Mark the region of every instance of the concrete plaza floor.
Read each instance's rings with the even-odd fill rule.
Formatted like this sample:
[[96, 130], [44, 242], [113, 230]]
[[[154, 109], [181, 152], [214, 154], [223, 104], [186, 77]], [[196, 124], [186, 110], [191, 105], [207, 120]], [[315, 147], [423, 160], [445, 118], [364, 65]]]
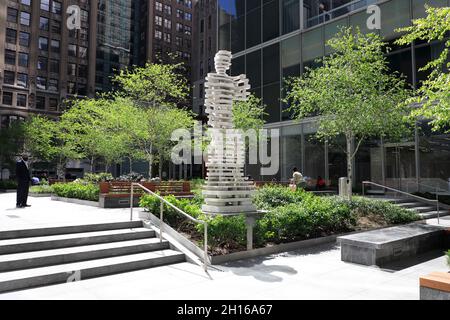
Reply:
[[[184, 263], [69, 283], [1, 294], [0, 300], [13, 299], [187, 299], [262, 299], [266, 300], [293, 299], [419, 299], [419, 277], [434, 271], [446, 272], [449, 270], [443, 252], [433, 252], [410, 261], [406, 261], [383, 270], [375, 267], [369, 267], [342, 262], [340, 258], [340, 249], [334, 242], [306, 249], [229, 263], [210, 270], [208, 275], [197, 265]], [[54, 201], [47, 198], [30, 198], [31, 208], [15, 209], [15, 194], [0, 194], [0, 230], [8, 230], [52, 226], [97, 223], [108, 221], [126, 221], [129, 217], [129, 209], [102, 209]], [[441, 218], [441, 224], [450, 226], [450, 217]], [[435, 224], [437, 220], [433, 219], [427, 223]]]

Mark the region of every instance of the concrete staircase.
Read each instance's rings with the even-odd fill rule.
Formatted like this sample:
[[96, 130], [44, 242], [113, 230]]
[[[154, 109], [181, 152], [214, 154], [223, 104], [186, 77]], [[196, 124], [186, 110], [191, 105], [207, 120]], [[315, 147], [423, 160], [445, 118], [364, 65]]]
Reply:
[[170, 249], [170, 244], [166, 241], [160, 242], [159, 238], [155, 238], [155, 231], [143, 227], [142, 221], [133, 221], [75, 226], [6, 231], [0, 232], [0, 292], [4, 292], [42, 286], [81, 280], [119, 273], [178, 263], [186, 261], [185, 255], [177, 251]]
[[[406, 209], [411, 211], [415, 211], [421, 218], [426, 219], [430, 219], [438, 217], [437, 209], [435, 205], [425, 203], [416, 201], [412, 198], [397, 198], [389, 196], [373, 196], [373, 195], [368, 197], [372, 198], [387, 201], [388, 201]], [[440, 209], [440, 217], [450, 215], [450, 210], [445, 208], [441, 206]]]

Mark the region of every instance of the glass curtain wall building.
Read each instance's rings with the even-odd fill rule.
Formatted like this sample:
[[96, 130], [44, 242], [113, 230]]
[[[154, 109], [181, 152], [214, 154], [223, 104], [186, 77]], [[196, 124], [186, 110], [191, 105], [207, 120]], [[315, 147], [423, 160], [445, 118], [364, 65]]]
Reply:
[[[325, 42], [334, 36], [341, 26], [358, 26], [362, 31], [379, 33], [393, 47], [387, 58], [392, 69], [401, 72], [412, 86], [417, 88], [428, 75], [418, 70], [429, 61], [437, 57], [443, 48], [443, 42], [426, 43], [418, 42], [412, 45], [399, 47], [392, 43], [400, 36], [394, 29], [412, 24], [410, 20], [425, 16], [425, 3], [435, 6], [449, 6], [450, 0], [389, 0], [385, 1], [367, 0], [353, 1], [347, 0], [220, 0], [218, 7], [218, 48], [233, 51], [232, 74], [246, 73], [249, 78], [253, 93], [260, 98], [267, 107], [266, 128], [280, 128], [281, 138], [280, 144], [281, 166], [276, 176], [259, 176], [259, 170], [249, 170], [249, 174], [256, 180], [289, 180], [293, 166], [299, 167], [304, 175], [312, 178], [313, 183], [318, 176], [325, 178], [331, 187], [336, 187], [338, 178], [346, 175], [346, 158], [342, 150], [345, 146], [343, 138], [325, 142], [315, 139], [316, 126], [314, 117], [294, 122], [286, 109], [290, 107], [281, 102], [284, 94], [284, 79], [302, 74], [306, 67], [315, 67], [315, 59], [331, 53]], [[368, 180], [415, 192], [419, 182], [424, 190], [429, 185], [450, 191], [450, 135], [431, 131], [426, 121], [419, 121], [415, 133], [400, 143], [374, 139], [365, 141], [355, 159], [354, 177], [357, 188], [361, 186], [361, 181]], [[381, 30], [368, 30], [366, 21], [371, 16], [367, 12], [367, 6], [377, 4], [381, 10]]]

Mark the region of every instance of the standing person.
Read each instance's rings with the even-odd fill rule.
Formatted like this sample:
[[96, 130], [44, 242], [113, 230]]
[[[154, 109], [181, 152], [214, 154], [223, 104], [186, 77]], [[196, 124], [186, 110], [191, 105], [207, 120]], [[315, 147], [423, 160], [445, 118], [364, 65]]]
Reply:
[[303, 187], [304, 180], [303, 176], [299, 171], [297, 167], [294, 167], [293, 170], [293, 175], [292, 182], [296, 187], [297, 190]]
[[28, 192], [31, 179], [30, 173], [28, 165], [28, 155], [22, 155], [21, 159], [16, 164], [16, 179], [18, 184], [17, 189], [17, 196], [16, 207], [20, 208], [31, 207], [27, 204]]
[[325, 189], [326, 183], [324, 179], [320, 176], [318, 176], [316, 184], [316, 190], [321, 190]]

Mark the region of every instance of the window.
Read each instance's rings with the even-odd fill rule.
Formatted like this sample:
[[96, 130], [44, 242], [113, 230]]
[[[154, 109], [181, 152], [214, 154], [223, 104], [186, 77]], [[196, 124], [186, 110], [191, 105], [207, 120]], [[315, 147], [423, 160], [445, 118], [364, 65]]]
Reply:
[[176, 25], [177, 32], [183, 32], [184, 29], [182, 24], [178, 23]]
[[60, 21], [52, 20], [52, 32], [58, 34], [62, 33], [61, 32], [61, 23]]
[[209, 15], [208, 20], [208, 29], [211, 29], [212, 25], [212, 17], [213, 16]]
[[81, 21], [84, 22], [88, 22], [89, 18], [89, 14], [88, 11], [84, 10], [81, 10]]
[[76, 86], [74, 82], [68, 82], [68, 93], [71, 94], [76, 94]]
[[58, 91], [58, 80], [56, 79], [49, 79], [49, 81], [48, 90], [53, 91]]
[[15, 65], [16, 63], [16, 52], [11, 50], [5, 50], [5, 64]]
[[24, 94], [17, 94], [17, 98], [16, 105], [20, 107], [26, 107], [27, 101], [27, 96]]
[[162, 32], [158, 30], [155, 30], [155, 38], [161, 40], [162, 38]]
[[17, 39], [17, 32], [16, 30], [7, 28], [6, 31], [6, 42], [9, 43], [15, 44]]
[[19, 58], [18, 65], [22, 67], [28, 67], [28, 54], [26, 53], [19, 53], [18, 56]]
[[182, 47], [183, 43], [183, 41], [182, 37], [176, 36], [176, 46]]
[[14, 85], [15, 83], [15, 72], [5, 70], [4, 73], [4, 84]]
[[44, 77], [38, 77], [40, 76], [36, 77], [36, 88], [42, 90], [46, 90], [47, 86], [47, 79]]
[[22, 88], [27, 88], [28, 86], [28, 75], [23, 73], [18, 73], [17, 76], [17, 86], [24, 87]]
[[20, 14], [20, 24], [26, 26], [30, 26], [30, 13], [24, 12], [22, 11]]
[[167, 29], [171, 29], [171, 20], [165, 19], [164, 20], [164, 27]]
[[11, 92], [3, 92], [3, 99], [2, 101], [4, 105], [12, 105], [12, 101], [13, 93]]
[[62, 6], [61, 2], [55, 1], [53, 1], [52, 4], [52, 13], [60, 15], [62, 11]]
[[27, 47], [29, 46], [30, 34], [26, 32], [20, 32], [19, 35], [19, 45], [22, 46]]
[[200, 32], [203, 33], [204, 31], [204, 22], [203, 18], [200, 22]]
[[44, 51], [48, 51], [48, 38], [44, 37], [39, 37], [39, 49]]
[[36, 109], [46, 110], [45, 109], [45, 97], [41, 96], [37, 96], [36, 101]]
[[200, 42], [200, 54], [203, 54], [204, 52], [204, 42], [202, 39]]
[[58, 109], [58, 99], [52, 98], [50, 98], [49, 101], [49, 111], [57, 111]]
[[79, 31], [80, 35], [80, 39], [84, 41], [88, 41], [88, 32], [86, 28], [81, 28]]
[[52, 39], [51, 42], [51, 51], [54, 53], [60, 53], [60, 42], [61, 41]]
[[200, 76], [203, 76], [204, 70], [204, 64], [202, 60], [200, 63]]
[[10, 22], [17, 23], [18, 11], [18, 10], [11, 8], [8, 7], [7, 10], [7, 21]]
[[76, 45], [70, 44], [68, 46], [68, 55], [72, 57], [76, 57]]
[[187, 60], [190, 60], [191, 55], [189, 54], [191, 53], [183, 52], [183, 58]]
[[37, 68], [38, 70], [42, 70], [47, 71], [47, 58], [45, 57], [40, 56], [39, 58], [38, 56]]
[[190, 36], [191, 34], [191, 27], [189, 26], [184, 26], [184, 28], [185, 34]]
[[168, 43], [171, 43], [171, 34], [167, 33], [164, 33], [164, 41]]
[[87, 58], [87, 48], [85, 47], [79, 46], [79, 57], [83, 59]]
[[158, 11], [162, 11], [161, 12], [163, 11], [163, 6], [161, 2], [156, 1], [155, 5], [155, 9]]
[[171, 15], [171, 6], [169, 5], [165, 5], [164, 8], [164, 13], [168, 15]]
[[31, 0], [21, 0], [21, 2], [20, 0], [21, 4], [28, 5], [28, 6], [31, 5]]
[[158, 26], [162, 26], [162, 21], [163, 21], [161, 16], [155, 16], [155, 24]]
[[76, 76], [76, 64], [70, 63], [68, 65], [67, 71], [68, 69], [68, 75], [71, 76]]
[[47, 31], [49, 30], [49, 19], [41, 16], [40, 19], [40, 27], [39, 25], [40, 30]]
[[177, 18], [183, 19], [184, 15], [184, 12], [182, 11], [183, 10], [177, 9], [177, 15], [176, 13]]
[[192, 21], [192, 14], [190, 13], [185, 13], [184, 15], [184, 19], [190, 21]]
[[81, 77], [87, 78], [88, 74], [87, 73], [87, 66], [85, 65], [79, 65], [78, 68], [78, 76]]
[[59, 73], [59, 60], [51, 59], [50, 59], [49, 64], [50, 68], [50, 72], [55, 73]]
[[41, 10], [48, 11], [50, 10], [50, 6], [49, 4], [50, 0], [41, 0], [41, 2], [40, 6]]
[[190, 0], [185, 0], [185, 4], [188, 8], [192, 8], [192, 1]]

